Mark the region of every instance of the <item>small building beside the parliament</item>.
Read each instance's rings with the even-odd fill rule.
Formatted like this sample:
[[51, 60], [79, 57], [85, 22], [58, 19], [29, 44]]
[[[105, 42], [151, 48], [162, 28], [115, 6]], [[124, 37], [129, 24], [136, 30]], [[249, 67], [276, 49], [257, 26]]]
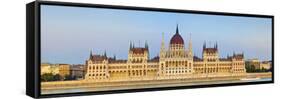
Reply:
[[45, 74], [50, 73], [54, 75], [59, 74], [57, 75], [64, 76], [70, 75], [70, 65], [68, 64], [54, 64], [45, 63], [41, 64], [41, 75]]
[[59, 74], [59, 68], [58, 64], [52, 64], [46, 63], [42, 63], [41, 66], [41, 75], [49, 73], [54, 75]]
[[272, 61], [261, 61], [257, 59], [249, 59], [251, 60], [247, 60], [246, 62], [249, 66], [253, 66], [255, 69], [266, 69], [268, 70], [272, 67], [271, 64], [272, 66], [271, 62]]
[[76, 79], [84, 79], [85, 73], [85, 65], [79, 64], [74, 64], [76, 65], [71, 65], [70, 68], [70, 73], [71, 77], [75, 78]]
[[124, 60], [116, 59], [116, 57], [108, 57], [106, 54], [102, 55], [93, 54], [91, 50], [90, 55], [85, 64], [86, 68], [85, 80], [91, 80], [95, 81], [102, 80], [133, 80], [156, 79], [179, 78], [183, 78], [205, 76], [212, 76], [237, 75], [245, 75], [246, 73], [244, 57], [244, 53], [235, 53], [231, 56], [227, 56], [226, 58], [220, 58], [218, 49], [219, 49], [217, 42], [213, 47], [207, 47], [206, 43], [203, 44], [202, 50], [202, 57], [194, 56], [192, 46], [191, 36], [186, 49], [185, 43], [179, 32], [178, 26], [174, 35], [170, 40], [168, 48], [165, 47], [164, 38], [164, 34], [162, 34], [161, 48], [158, 48], [160, 52], [158, 56], [151, 58], [149, 56], [149, 47], [146, 41], [144, 47], [135, 47], [130, 41], [130, 46], [128, 54], [128, 59]]

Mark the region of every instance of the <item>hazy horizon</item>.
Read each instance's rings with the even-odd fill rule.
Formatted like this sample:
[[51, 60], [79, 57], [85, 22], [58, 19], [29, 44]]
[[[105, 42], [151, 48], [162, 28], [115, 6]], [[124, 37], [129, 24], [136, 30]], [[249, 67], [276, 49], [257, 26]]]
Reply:
[[162, 36], [164, 32], [165, 46], [167, 50], [171, 37], [176, 33], [176, 25], [179, 24], [179, 34], [183, 37], [186, 49], [188, 46], [188, 42], [191, 34], [194, 55], [200, 57], [202, 56], [202, 49], [204, 41], [206, 41], [208, 47], [213, 46], [217, 41], [220, 56], [221, 58], [234, 53], [244, 53], [246, 59], [257, 58], [261, 60], [272, 60], [271, 54], [272, 48], [271, 44], [272, 38], [272, 25], [270, 18], [243, 17], [235, 16], [210, 15], [196, 14], [174, 13], [147, 11], [126, 10], [95, 8], [77, 7], [59, 6], [41, 5], [41, 62], [79, 64], [84, 64], [85, 60], [89, 58], [90, 50], [92, 50], [94, 54], [103, 54], [106, 50], [107, 56], [112, 57], [116, 55], [117, 59], [127, 59], [130, 41], [134, 42], [136, 47], [143, 47], [146, 40], [149, 46], [150, 59], [158, 55], [160, 51]]

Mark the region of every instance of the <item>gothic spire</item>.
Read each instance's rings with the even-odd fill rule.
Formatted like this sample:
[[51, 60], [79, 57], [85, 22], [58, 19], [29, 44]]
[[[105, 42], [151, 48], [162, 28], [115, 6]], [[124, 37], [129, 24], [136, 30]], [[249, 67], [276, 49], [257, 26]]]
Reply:
[[216, 41], [215, 48], [216, 50], [218, 47], [217, 43]]
[[107, 57], [106, 51], [105, 49], [104, 56]]
[[145, 48], [148, 49], [148, 45], [146, 40], [145, 43]]
[[192, 51], [192, 44], [191, 35], [190, 33], [189, 44], [189, 49], [188, 47], [189, 51]]
[[132, 49], [132, 42], [130, 40], [130, 49]]
[[227, 54], [227, 58], [229, 58], [229, 54]]
[[206, 41], [204, 41], [203, 48], [204, 49], [206, 49]]
[[162, 35], [161, 48], [162, 52], [165, 48], [164, 37], [164, 33], [163, 31]]
[[191, 59], [192, 57], [193, 59], [193, 57], [192, 53], [193, 55], [192, 50], [192, 46], [191, 33], [190, 35], [188, 48], [188, 53]]
[[134, 43], [132, 43], [132, 48], [135, 48]]
[[90, 51], [90, 55], [89, 59], [93, 59], [93, 57], [92, 50]]

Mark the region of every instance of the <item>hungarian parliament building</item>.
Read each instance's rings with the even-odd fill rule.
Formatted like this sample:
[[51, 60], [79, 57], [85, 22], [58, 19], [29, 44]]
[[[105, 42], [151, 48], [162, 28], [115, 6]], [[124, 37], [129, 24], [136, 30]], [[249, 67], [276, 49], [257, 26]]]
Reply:
[[149, 48], [146, 42], [144, 47], [135, 47], [131, 42], [128, 54], [128, 59], [126, 60], [116, 59], [116, 57], [108, 57], [106, 54], [102, 55], [93, 54], [91, 51], [89, 59], [87, 59], [85, 64], [86, 68], [85, 80], [91, 80], [95, 81], [102, 80], [100, 81], [109, 80], [115, 80], [124, 81], [129, 80], [170, 79], [192, 78], [209, 77], [217, 77], [246, 75], [245, 62], [243, 53], [235, 54], [234, 52], [232, 56], [228, 56], [225, 58], [220, 58], [219, 55], [217, 42], [213, 47], [206, 47], [206, 43], [203, 44], [202, 58], [193, 55], [192, 44], [191, 37], [188, 43], [188, 48], [185, 48], [183, 39], [180, 34], [177, 25], [176, 32], [170, 40], [168, 48], [165, 48], [164, 37], [164, 33], [162, 38], [160, 51], [159, 56], [153, 58], [149, 58]]

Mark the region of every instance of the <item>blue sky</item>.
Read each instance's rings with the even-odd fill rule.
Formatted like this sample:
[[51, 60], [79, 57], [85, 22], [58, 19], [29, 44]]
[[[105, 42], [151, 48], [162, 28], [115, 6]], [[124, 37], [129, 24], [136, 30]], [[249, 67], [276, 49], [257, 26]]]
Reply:
[[106, 50], [107, 56], [112, 56], [115, 54], [118, 59], [127, 59], [128, 50], [130, 41], [134, 42], [135, 46], [144, 46], [146, 40], [148, 43], [151, 57], [158, 55], [161, 43], [162, 33], [164, 33], [166, 48], [167, 48], [171, 37], [175, 34], [177, 23], [179, 26], [179, 31], [185, 42], [186, 48], [191, 34], [193, 46], [193, 51], [195, 55], [201, 57], [203, 41], [207, 41], [207, 46], [213, 46], [216, 41], [218, 43], [219, 53], [221, 57], [226, 57], [229, 53], [231, 56], [233, 52], [239, 53], [244, 52], [246, 59], [254, 58], [258, 58], [262, 60], [271, 60], [271, 23], [271, 19], [267, 18], [242, 17], [232, 16], [207, 15], [199, 14], [170, 13], [162, 12], [128, 10], [107, 9], [97, 8], [74, 7], [59, 6], [43, 5], [41, 9], [41, 56], [42, 62], [80, 64], [84, 64], [86, 59], [89, 57], [90, 50], [93, 50], [93, 54], [103, 54]]

